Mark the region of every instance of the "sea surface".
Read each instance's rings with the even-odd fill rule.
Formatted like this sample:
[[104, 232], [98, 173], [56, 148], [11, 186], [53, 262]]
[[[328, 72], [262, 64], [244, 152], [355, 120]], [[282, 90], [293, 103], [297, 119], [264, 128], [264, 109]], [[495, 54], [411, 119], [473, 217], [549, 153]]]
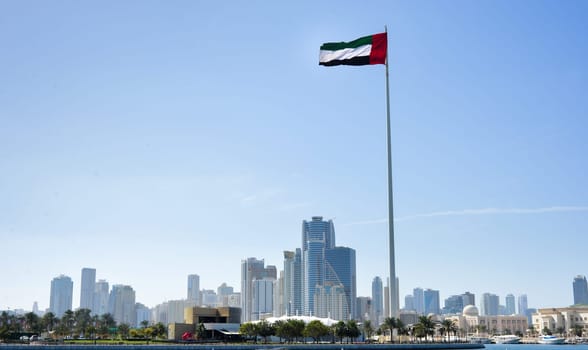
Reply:
[[580, 344], [576, 345], [572, 344], [550, 345], [538, 344], [485, 344], [485, 348], [489, 350], [588, 350], [588, 344]]

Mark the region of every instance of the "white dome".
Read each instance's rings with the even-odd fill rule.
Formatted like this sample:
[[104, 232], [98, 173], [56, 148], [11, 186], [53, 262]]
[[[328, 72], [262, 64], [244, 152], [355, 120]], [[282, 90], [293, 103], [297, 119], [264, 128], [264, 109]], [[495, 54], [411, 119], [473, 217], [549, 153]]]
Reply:
[[479, 316], [479, 312], [477, 307], [473, 305], [467, 305], [463, 310], [463, 315], [466, 316]]

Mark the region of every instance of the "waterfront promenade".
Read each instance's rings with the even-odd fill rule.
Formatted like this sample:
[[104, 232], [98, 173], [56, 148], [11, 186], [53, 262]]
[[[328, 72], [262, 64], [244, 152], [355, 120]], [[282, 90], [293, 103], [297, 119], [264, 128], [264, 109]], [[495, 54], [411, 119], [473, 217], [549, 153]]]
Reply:
[[216, 344], [202, 344], [144, 345], [66, 345], [62, 344], [58, 345], [26, 345], [0, 344], [0, 350], [23, 350], [23, 347], [30, 347], [30, 346], [55, 349], [82, 350], [116, 350], [120, 349], [145, 350], [165, 350], [193, 348], [199, 350], [314, 350], [318, 349], [331, 350], [438, 350], [460, 350], [483, 349], [485, 345], [479, 344], [455, 343], [433, 343], [431, 344], [246, 344], [238, 345]]

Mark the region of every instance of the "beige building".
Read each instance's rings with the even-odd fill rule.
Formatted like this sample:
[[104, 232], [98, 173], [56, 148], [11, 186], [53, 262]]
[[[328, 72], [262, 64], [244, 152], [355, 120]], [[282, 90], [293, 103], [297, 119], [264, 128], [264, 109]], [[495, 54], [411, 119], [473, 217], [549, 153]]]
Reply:
[[514, 315], [508, 316], [504, 315], [488, 316], [480, 316], [477, 307], [473, 305], [469, 305], [463, 308], [462, 315], [452, 316], [445, 317], [448, 319], [452, 319], [461, 330], [467, 331], [468, 334], [487, 334], [492, 335], [515, 334], [520, 334], [524, 335], [528, 327], [528, 322], [526, 317], [521, 315]]
[[188, 307], [184, 309], [184, 323], [170, 323], [168, 326], [168, 339], [182, 339], [183, 333], [190, 333], [195, 336], [198, 324], [203, 324], [206, 330], [208, 339], [225, 339], [228, 337], [233, 337], [238, 335], [238, 331], [240, 326], [241, 312], [241, 308], [227, 307], [212, 308], [200, 307]]
[[584, 305], [580, 306], [574, 306], [562, 308], [548, 308], [540, 309], [532, 315], [532, 321], [534, 329], [539, 333], [542, 333], [544, 329], [548, 329], [551, 333], [558, 333], [558, 330], [563, 330], [565, 333], [572, 334], [574, 329], [579, 326], [583, 329], [584, 335], [588, 334], [588, 305]]

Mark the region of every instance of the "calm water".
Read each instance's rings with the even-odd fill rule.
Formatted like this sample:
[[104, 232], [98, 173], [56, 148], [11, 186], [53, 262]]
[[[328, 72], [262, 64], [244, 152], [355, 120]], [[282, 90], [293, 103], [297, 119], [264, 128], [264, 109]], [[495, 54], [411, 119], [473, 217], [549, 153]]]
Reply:
[[554, 345], [532, 344], [486, 344], [485, 347], [489, 350], [588, 350], [588, 344], [574, 345], [569, 345], [565, 344], [559, 345]]

